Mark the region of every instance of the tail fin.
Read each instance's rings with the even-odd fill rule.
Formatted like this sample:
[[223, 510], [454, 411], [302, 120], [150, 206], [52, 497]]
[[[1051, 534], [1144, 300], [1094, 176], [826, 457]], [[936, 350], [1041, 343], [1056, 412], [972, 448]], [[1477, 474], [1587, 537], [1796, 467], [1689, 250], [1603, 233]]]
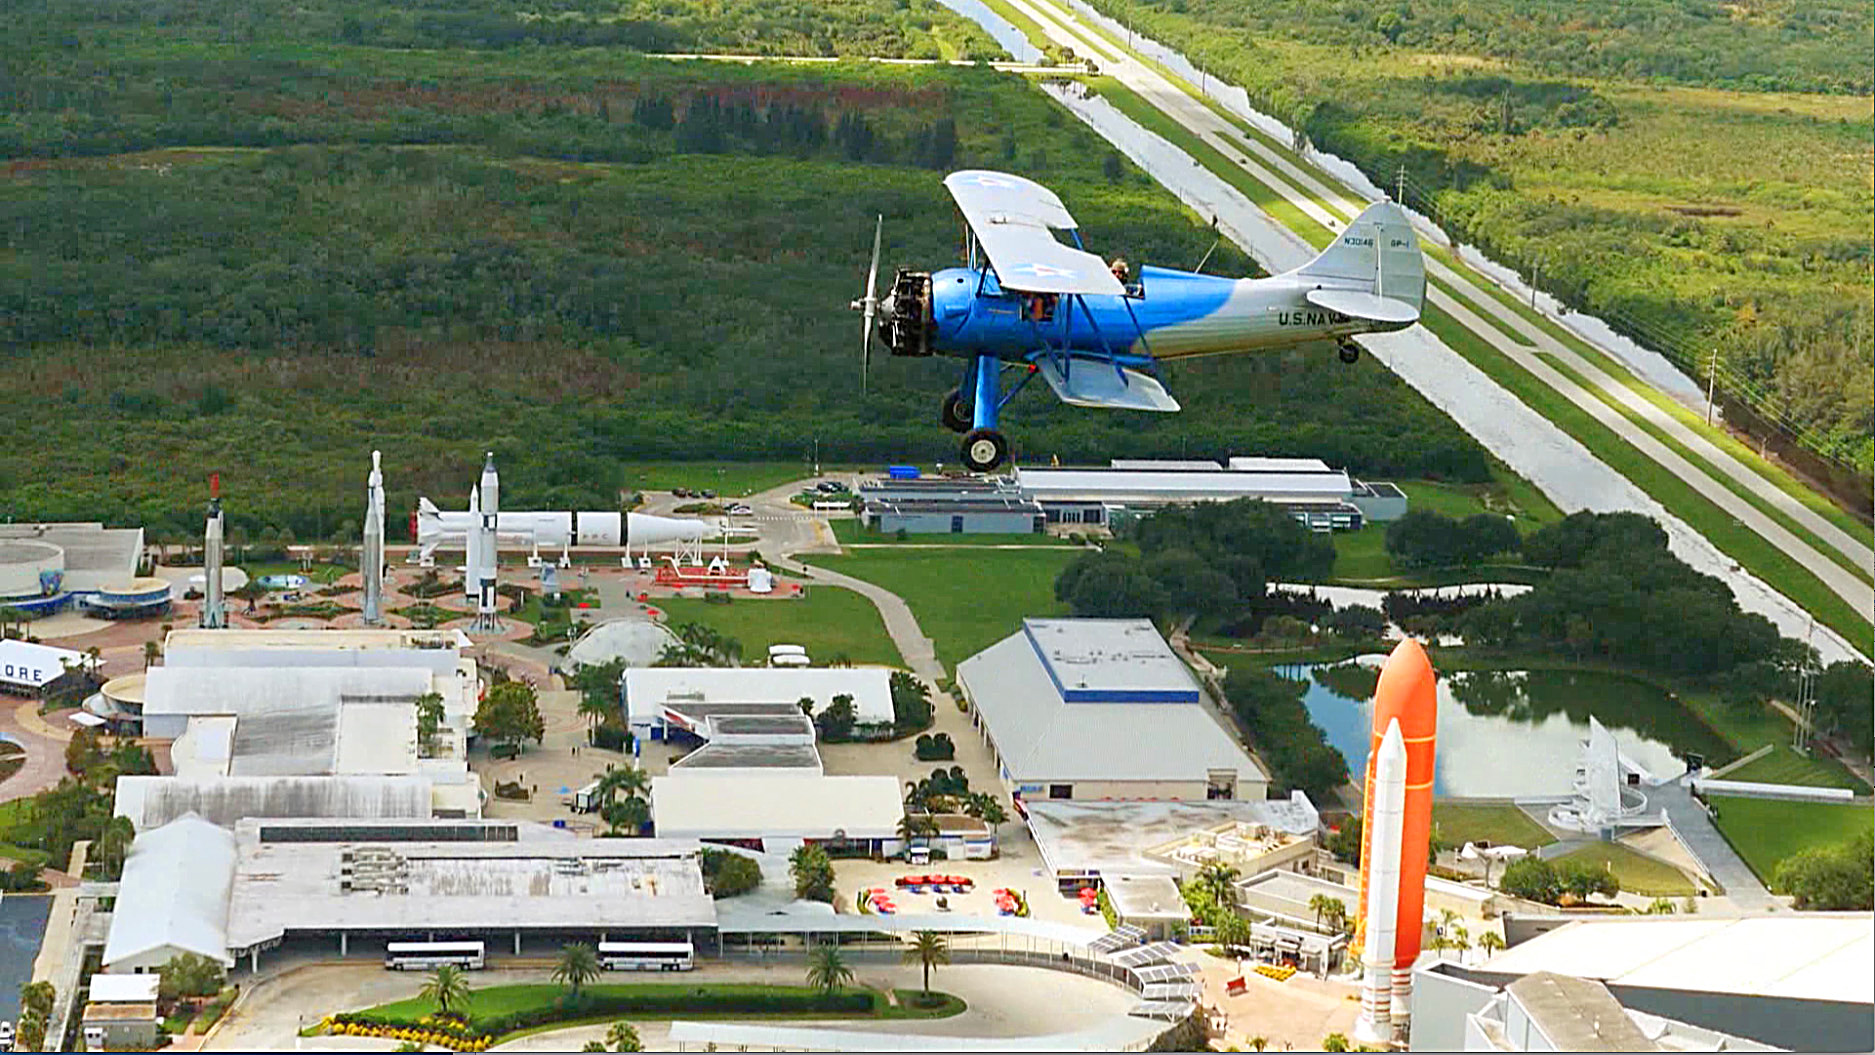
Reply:
[[1335, 243], [1306, 265], [1291, 272], [1292, 277], [1319, 285], [1307, 295], [1311, 302], [1344, 314], [1384, 324], [1407, 325], [1417, 320], [1423, 303], [1426, 282], [1423, 260], [1414, 231], [1404, 211], [1394, 203], [1382, 201], [1369, 206], [1340, 234]]

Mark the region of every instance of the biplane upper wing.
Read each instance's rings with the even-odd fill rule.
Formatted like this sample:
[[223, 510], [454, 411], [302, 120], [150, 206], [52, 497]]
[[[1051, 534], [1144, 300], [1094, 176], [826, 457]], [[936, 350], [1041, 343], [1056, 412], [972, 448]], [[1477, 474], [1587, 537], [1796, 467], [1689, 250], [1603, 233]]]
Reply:
[[1072, 295], [1124, 295], [1124, 287], [1097, 255], [1057, 242], [1050, 229], [1073, 229], [1077, 225], [1055, 193], [1021, 176], [983, 170], [965, 170], [950, 174], [943, 182], [978, 239], [1003, 288], [1024, 292]]

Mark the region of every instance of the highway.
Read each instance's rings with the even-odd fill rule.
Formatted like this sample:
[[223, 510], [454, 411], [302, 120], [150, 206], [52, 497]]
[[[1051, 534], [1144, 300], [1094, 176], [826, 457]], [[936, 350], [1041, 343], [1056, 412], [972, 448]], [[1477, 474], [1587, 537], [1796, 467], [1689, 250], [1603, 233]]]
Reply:
[[[1875, 560], [1869, 545], [1833, 524], [1479, 288], [1470, 279], [1429, 257], [1429, 272], [1471, 304], [1434, 287], [1429, 291], [1432, 303], [1798, 563], [1862, 614], [1875, 610], [1875, 588], [1556, 368], [1552, 360], [1634, 410], [1660, 431], [1856, 564], [1867, 569]], [[1788, 636], [1804, 638], [1810, 619], [1796, 604], [1743, 571], [1717, 548], [1624, 478], [1618, 488], [1604, 477], [1619, 476], [1569, 437], [1527, 408], [1480, 371], [1452, 362], [1460, 358], [1421, 326], [1401, 334], [1365, 340], [1383, 361], [1567, 510], [1629, 508], [1662, 520], [1684, 560], [1731, 583], [1743, 606], [1773, 619]], [[1155, 69], [1108, 43], [1074, 14], [1044, 0], [1007, 0], [1011, 7], [1040, 26], [1054, 42], [1096, 62], [1100, 68], [1236, 163], [1249, 175], [1332, 231], [1346, 224], [1325, 202], [1351, 216], [1364, 205], [1237, 128]], [[1213, 208], [1224, 230], [1250, 239], [1245, 248], [1277, 270], [1313, 256], [1313, 249], [1175, 146], [1134, 126], [1115, 111], [1100, 115], [1101, 100], [1075, 100], [1070, 93], [1056, 92], [1070, 108], [1164, 183], [1167, 169], [1176, 169], [1176, 190], [1190, 203], [1194, 194]], [[1528, 444], [1572, 449], [1566, 474], [1553, 461], [1531, 472], [1520, 448]], [[1819, 626], [1817, 643], [1827, 658], [1860, 655], [1862, 651]], [[1506, 430], [1502, 416], [1514, 403], [1520, 427]], [[1534, 348], [1511, 337], [1506, 329], [1535, 342]]]

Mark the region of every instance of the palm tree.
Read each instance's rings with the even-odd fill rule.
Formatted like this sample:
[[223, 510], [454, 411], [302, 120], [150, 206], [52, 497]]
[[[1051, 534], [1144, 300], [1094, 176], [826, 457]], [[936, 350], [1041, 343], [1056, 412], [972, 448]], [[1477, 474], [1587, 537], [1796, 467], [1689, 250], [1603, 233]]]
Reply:
[[1647, 910], [1647, 914], [1658, 915], [1668, 915], [1676, 913], [1675, 905], [1670, 898], [1660, 897], [1653, 900]]
[[630, 1023], [621, 1021], [613, 1024], [607, 1032], [605, 1040], [615, 1052], [639, 1052], [643, 1050], [641, 1040], [637, 1031]]
[[1250, 1046], [1254, 1051], [1261, 1052], [1267, 1049], [1269, 1042], [1267, 1037], [1260, 1035], [1249, 1037], [1248, 1042]]
[[1315, 915], [1315, 923], [1318, 930], [1320, 929], [1323, 915], [1327, 912], [1330, 898], [1327, 894], [1318, 893], [1310, 897], [1308, 907]]
[[1222, 861], [1211, 861], [1198, 868], [1195, 879], [1200, 887], [1209, 891], [1214, 902], [1222, 907], [1228, 908], [1233, 902], [1232, 885], [1241, 873], [1238, 869]]
[[622, 796], [626, 798], [640, 798], [649, 792], [649, 779], [643, 769], [629, 764], [609, 768], [599, 779], [596, 795], [602, 809], [615, 803]]
[[651, 819], [650, 806], [645, 800], [634, 796], [623, 799], [602, 809], [602, 816], [609, 826], [610, 834], [616, 836], [628, 831], [634, 834], [641, 833]]
[[146, 671], [162, 653], [160, 647], [155, 640], [144, 641], [142, 648], [143, 659]]
[[937, 932], [926, 930], [916, 931], [912, 942], [905, 952], [905, 962], [921, 964], [923, 972], [923, 991], [926, 996], [930, 995], [930, 975], [934, 966], [947, 965], [951, 962], [947, 939]]
[[1348, 1038], [1340, 1033], [1331, 1033], [1323, 1038], [1321, 1050], [1325, 1052], [1347, 1052], [1351, 1050]]
[[583, 694], [577, 708], [578, 715], [586, 719], [589, 726], [589, 743], [592, 737], [591, 728], [603, 722], [611, 716], [615, 706], [612, 702], [600, 696], [589, 694]]
[[1497, 930], [1487, 930], [1480, 934], [1477, 943], [1479, 948], [1485, 951], [1487, 957], [1505, 948], [1505, 940]]
[[434, 969], [419, 993], [419, 998], [431, 1001], [436, 1005], [438, 1013], [445, 1015], [456, 1014], [471, 1001], [473, 991], [463, 973], [461, 968], [453, 964], [443, 964]]
[[1459, 960], [1463, 963], [1464, 953], [1470, 949], [1472, 945], [1468, 931], [1463, 925], [1455, 924], [1451, 927], [1452, 933], [1448, 941], [1449, 946], [1459, 953]]
[[572, 1003], [578, 1001], [584, 986], [597, 978], [601, 969], [596, 950], [593, 945], [581, 942], [569, 944], [562, 948], [551, 976], [552, 980], [564, 986]]
[[1331, 930], [1341, 930], [1347, 920], [1347, 907], [1341, 899], [1333, 897], [1326, 897], [1322, 912]]
[[806, 978], [809, 985], [820, 990], [824, 996], [830, 996], [854, 980], [855, 972], [845, 961], [836, 944], [824, 944], [816, 947], [810, 955]]

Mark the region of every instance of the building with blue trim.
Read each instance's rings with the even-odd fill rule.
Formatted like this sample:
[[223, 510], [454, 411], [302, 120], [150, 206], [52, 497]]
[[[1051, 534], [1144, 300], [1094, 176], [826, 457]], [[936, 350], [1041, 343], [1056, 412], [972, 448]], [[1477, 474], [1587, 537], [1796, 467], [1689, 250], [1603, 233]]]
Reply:
[[1026, 619], [1020, 631], [958, 665], [956, 682], [976, 725], [997, 759], [1001, 775], [1020, 799], [1095, 800], [1264, 799], [1269, 775], [1239, 742], [1234, 730], [1149, 619]]

